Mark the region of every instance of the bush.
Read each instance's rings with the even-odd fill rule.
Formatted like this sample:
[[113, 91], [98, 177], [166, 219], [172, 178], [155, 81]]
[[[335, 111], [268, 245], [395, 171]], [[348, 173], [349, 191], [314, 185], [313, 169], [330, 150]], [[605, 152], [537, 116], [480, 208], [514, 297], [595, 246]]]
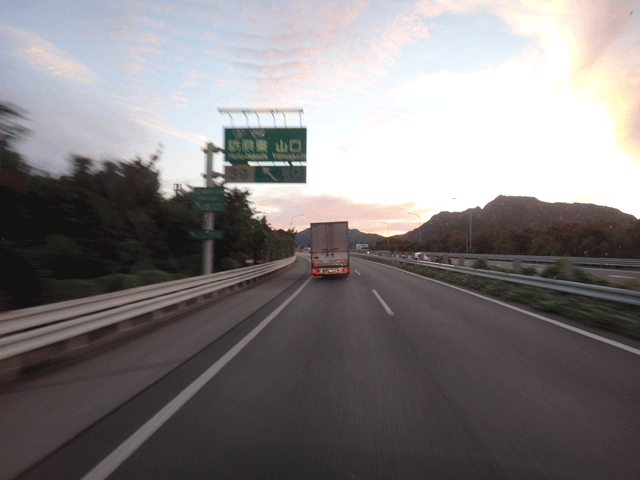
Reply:
[[137, 287], [142, 285], [142, 280], [138, 275], [125, 274], [122, 273], [118, 274], [114, 274], [101, 277], [95, 279], [103, 288], [105, 292], [113, 292]]
[[559, 259], [554, 262], [546, 267], [542, 272], [540, 276], [544, 278], [560, 280], [571, 280], [565, 271], [565, 267], [563, 259]]
[[479, 258], [474, 261], [472, 265], [472, 268], [476, 269], [491, 270], [490, 266], [488, 264], [484, 259]]
[[522, 267], [521, 272], [522, 275], [532, 276], [536, 276], [537, 275], [537, 271], [534, 267], [528, 266], [524, 266], [526, 267]]
[[166, 282], [170, 281], [175, 279], [175, 276], [166, 272], [159, 270], [145, 270], [140, 272], [135, 276], [140, 277], [141, 285], [148, 285]]
[[239, 262], [239, 261], [229, 257], [223, 258], [221, 263], [224, 271], [236, 269], [240, 268], [244, 265], [243, 264]]
[[103, 286], [98, 282], [94, 280], [76, 279], [71, 279], [59, 280], [51, 279], [46, 282], [47, 293], [52, 302], [58, 302], [97, 295], [105, 292]]
[[[573, 273], [574, 280], [583, 283], [604, 286], [611, 286], [610, 283], [605, 280], [600, 278], [581, 268], [576, 268]], [[616, 286], [619, 288], [620, 286]]]

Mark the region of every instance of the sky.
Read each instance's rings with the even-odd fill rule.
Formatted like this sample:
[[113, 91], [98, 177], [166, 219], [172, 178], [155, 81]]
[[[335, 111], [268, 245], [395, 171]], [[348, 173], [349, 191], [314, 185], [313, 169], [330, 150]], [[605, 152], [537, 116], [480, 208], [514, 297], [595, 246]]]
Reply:
[[[31, 133], [17, 148], [32, 166], [57, 175], [68, 172], [70, 155], [84, 155], [97, 160], [147, 157], [163, 146], [159, 165], [164, 193], [171, 195], [175, 184], [202, 186], [207, 141], [223, 147], [225, 126], [307, 127], [307, 184], [227, 184], [249, 189], [254, 208], [275, 228], [306, 229], [310, 222], [348, 220], [351, 228], [382, 235], [405, 233], [442, 211], [461, 211], [485, 205], [499, 195], [531, 196], [547, 202], [578, 202], [609, 206], [640, 218], [640, 0], [445, 0], [395, 1], [340, 0], [255, 1], [47, 0], [0, 1], [0, 102], [11, 103], [24, 110]], [[219, 109], [303, 109], [303, 114], [249, 116], [220, 114]], [[223, 172], [223, 155], [217, 155], [213, 168]]]

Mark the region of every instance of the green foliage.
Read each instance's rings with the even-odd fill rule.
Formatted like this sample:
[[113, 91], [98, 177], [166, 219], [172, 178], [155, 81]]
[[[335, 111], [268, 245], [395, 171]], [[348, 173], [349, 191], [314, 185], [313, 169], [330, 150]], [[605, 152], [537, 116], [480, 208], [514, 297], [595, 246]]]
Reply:
[[571, 280], [570, 276], [566, 272], [566, 268], [564, 259], [559, 259], [544, 268], [540, 275], [541, 277], [550, 279], [561, 280]]
[[125, 274], [119, 273], [121, 274], [113, 274], [97, 278], [95, 281], [99, 283], [104, 291], [108, 293], [137, 287], [142, 285], [142, 280], [139, 275]]
[[483, 259], [482, 258], [478, 258], [473, 262], [472, 267], [472, 268], [477, 269], [489, 270], [491, 269], [487, 262]]
[[173, 275], [168, 273], [160, 270], [145, 270], [138, 272], [136, 276], [140, 279], [141, 285], [148, 285], [166, 282], [177, 278]]
[[[584, 269], [580, 268], [575, 268], [573, 272], [573, 280], [582, 283], [604, 286], [610, 286], [611, 284], [605, 280], [600, 278]], [[617, 288], [620, 288], [620, 285], [616, 285]]]
[[57, 302], [75, 299], [105, 293], [105, 291], [99, 282], [94, 280], [78, 279], [67, 279], [63, 280], [51, 279], [46, 282], [46, 292], [51, 302]]
[[537, 275], [537, 271], [534, 267], [528, 266], [526, 266], [522, 267], [520, 274], [530, 276], [535, 276]]
[[[18, 273], [0, 278], [0, 311], [21, 308], [103, 292], [108, 292], [197, 275], [201, 272], [202, 242], [189, 239], [188, 231], [202, 228], [201, 214], [191, 211], [191, 191], [179, 190], [173, 197], [166, 199], [161, 195], [159, 172], [156, 166], [160, 155], [159, 151], [145, 159], [138, 157], [130, 161], [108, 161], [100, 163], [89, 158], [76, 155], [70, 158], [70, 175], [57, 178], [32, 173], [22, 189], [8, 188], [0, 181], [0, 204], [11, 207], [0, 209], [0, 260], [4, 270]], [[215, 243], [215, 271], [243, 267], [246, 260], [271, 261], [294, 255], [294, 232], [273, 231], [263, 217], [258, 219], [249, 201], [248, 190], [225, 189], [226, 211], [215, 215], [215, 228], [224, 231], [224, 239]]]
[[[621, 225], [605, 222], [580, 224], [576, 223], [557, 222], [543, 229], [528, 228], [506, 231], [495, 228], [483, 228], [473, 233], [473, 253], [490, 254], [537, 255], [549, 256], [586, 257], [640, 258], [640, 220], [630, 225]], [[391, 251], [420, 251], [462, 253], [466, 251], [468, 232], [454, 231], [447, 234], [424, 236], [420, 244], [415, 242], [407, 244], [401, 237], [391, 237], [390, 244]], [[387, 240], [379, 241], [376, 247], [383, 250], [387, 250]]]
[[7, 150], [11, 150], [14, 144], [30, 132], [28, 128], [24, 126], [19, 122], [26, 120], [24, 113], [16, 106], [6, 103], [0, 103], [0, 152]]

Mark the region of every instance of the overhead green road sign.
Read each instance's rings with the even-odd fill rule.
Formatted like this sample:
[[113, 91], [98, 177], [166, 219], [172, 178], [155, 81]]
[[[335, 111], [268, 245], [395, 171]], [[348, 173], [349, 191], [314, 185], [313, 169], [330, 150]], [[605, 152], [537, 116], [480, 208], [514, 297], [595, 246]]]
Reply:
[[189, 230], [189, 234], [192, 239], [201, 240], [219, 240], [223, 239], [223, 235], [224, 231], [222, 230]]
[[230, 183], [306, 183], [306, 166], [261, 166], [239, 165], [225, 166], [225, 180]]
[[306, 128], [225, 128], [225, 161], [232, 164], [245, 164], [249, 162], [306, 162]]
[[225, 211], [225, 206], [224, 187], [210, 187], [208, 188], [194, 188], [191, 205], [193, 211], [200, 212], [216, 212]]

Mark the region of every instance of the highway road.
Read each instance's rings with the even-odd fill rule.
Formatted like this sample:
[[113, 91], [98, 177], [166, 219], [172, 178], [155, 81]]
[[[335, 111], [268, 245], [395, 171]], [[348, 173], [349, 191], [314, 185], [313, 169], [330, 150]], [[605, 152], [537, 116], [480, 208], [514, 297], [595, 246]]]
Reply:
[[454, 287], [403, 272], [388, 266], [353, 258], [351, 275], [346, 279], [310, 279], [307, 260], [301, 256], [296, 263], [296, 277], [281, 293], [193, 355], [166, 372], [137, 395], [86, 428], [20, 477], [53, 479], [212, 478], [386, 479], [465, 478], [640, 479], [640, 343], [583, 328], [557, 317], [543, 316]]

